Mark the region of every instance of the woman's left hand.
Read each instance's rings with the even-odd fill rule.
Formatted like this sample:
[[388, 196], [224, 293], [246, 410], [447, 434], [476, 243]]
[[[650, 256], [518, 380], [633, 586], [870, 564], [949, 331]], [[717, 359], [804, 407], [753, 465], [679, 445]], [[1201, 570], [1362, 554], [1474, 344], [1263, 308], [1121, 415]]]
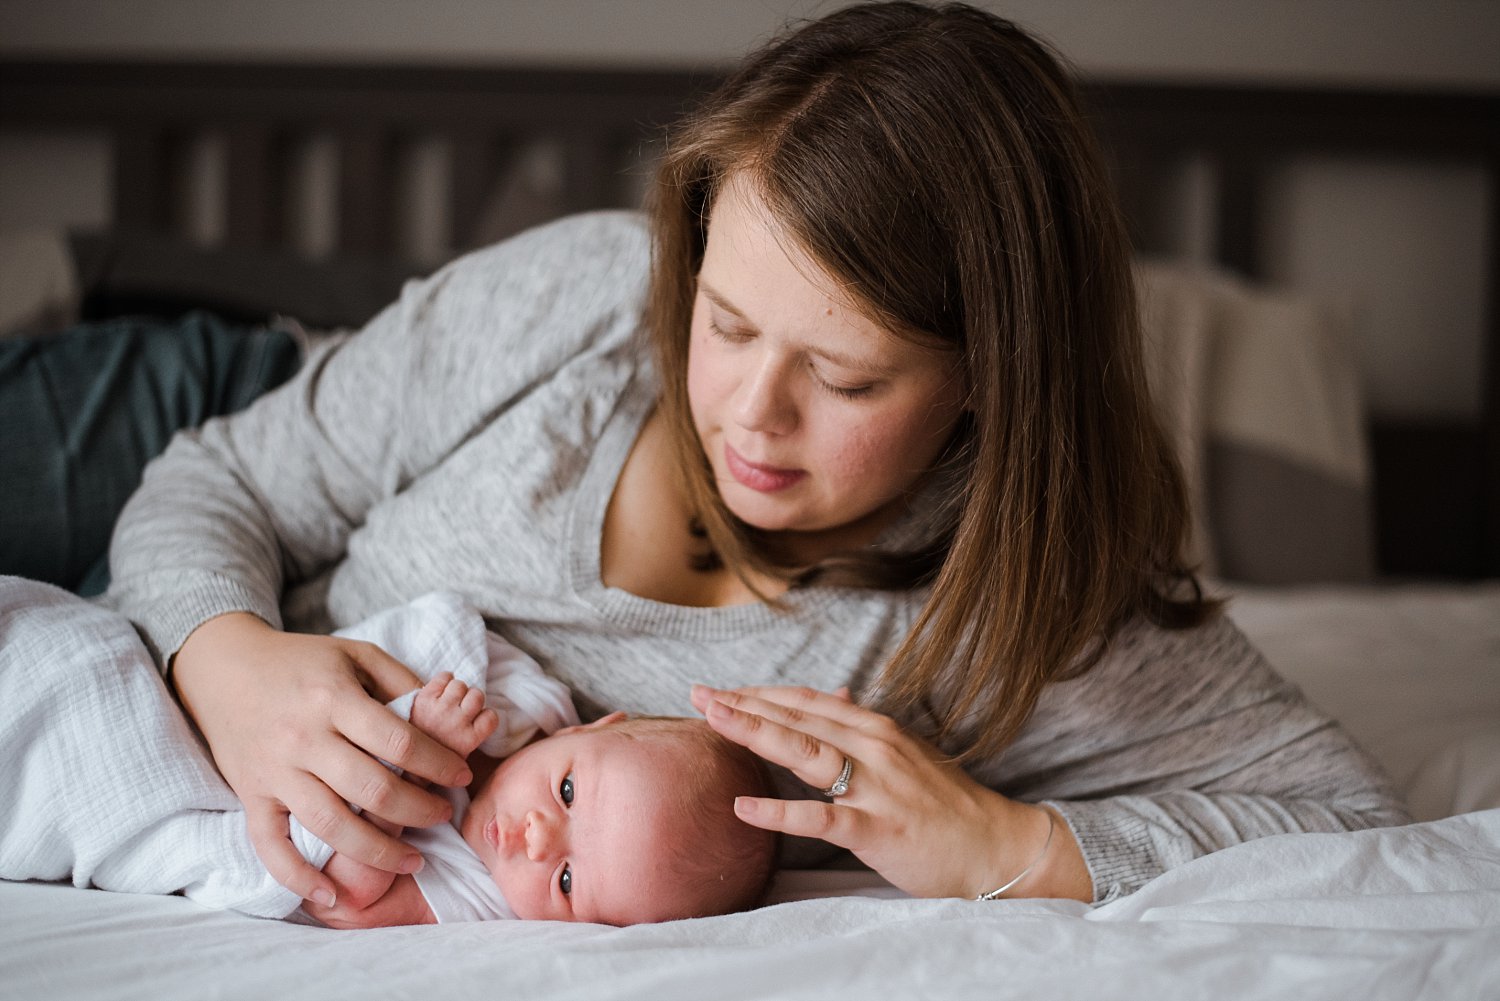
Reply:
[[736, 814], [752, 825], [792, 835], [817, 838], [844, 847], [901, 890], [918, 897], [973, 897], [1002, 885], [1036, 858], [1039, 863], [1013, 893], [1017, 896], [1069, 896], [1088, 901], [1093, 889], [1076, 842], [1059, 820], [1043, 858], [1050, 819], [1043, 808], [1019, 803], [983, 786], [887, 716], [858, 706], [838, 695], [794, 687], [748, 688], [730, 691], [694, 686], [691, 700], [715, 731], [818, 788], [831, 788], [847, 761], [851, 764], [847, 791], [827, 801], [795, 801], [742, 797], [736, 801]]

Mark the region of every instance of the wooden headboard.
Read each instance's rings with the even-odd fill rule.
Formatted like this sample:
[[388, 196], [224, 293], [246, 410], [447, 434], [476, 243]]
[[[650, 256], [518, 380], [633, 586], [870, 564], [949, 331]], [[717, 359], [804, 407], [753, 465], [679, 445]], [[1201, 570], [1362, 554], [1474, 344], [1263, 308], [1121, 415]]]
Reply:
[[[637, 205], [661, 130], [719, 78], [712, 72], [218, 64], [81, 63], [15, 60], [0, 66], [0, 129], [94, 129], [110, 135], [113, 152], [113, 226], [122, 231], [195, 237], [229, 247], [259, 248], [313, 256], [409, 261], [413, 272], [544, 217], [593, 208]], [[1500, 577], [1500, 94], [1398, 93], [1090, 81], [1086, 94], [1109, 152], [1138, 247], [1163, 251], [1175, 172], [1191, 158], [1214, 174], [1210, 258], [1252, 278], [1267, 274], [1263, 206], [1269, 176], [1287, 159], [1314, 153], [1477, 165], [1487, 179], [1486, 226], [1482, 411], [1476, 420], [1376, 420], [1371, 427], [1379, 566], [1388, 573]], [[211, 226], [193, 218], [195, 154], [206, 136], [218, 143], [224, 167]], [[320, 151], [328, 223], [315, 241], [307, 237], [310, 151]], [[413, 247], [410, 205], [422, 150], [440, 152], [425, 159], [425, 244]], [[496, 209], [496, 187], [535, 167], [539, 147], [552, 180], [540, 188], [511, 185], [512, 198]]]

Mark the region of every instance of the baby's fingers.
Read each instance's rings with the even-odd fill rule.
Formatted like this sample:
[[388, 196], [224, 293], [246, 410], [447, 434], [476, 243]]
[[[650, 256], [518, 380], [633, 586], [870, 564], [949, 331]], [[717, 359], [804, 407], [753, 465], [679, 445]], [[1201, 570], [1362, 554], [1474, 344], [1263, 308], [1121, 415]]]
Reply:
[[423, 687], [424, 694], [435, 699], [441, 697], [447, 686], [453, 679], [453, 674], [445, 671], [433, 676]]
[[[400, 719], [373, 701], [364, 700], [342, 707], [335, 719], [336, 725], [345, 738], [357, 748], [387, 761], [423, 779], [445, 786], [464, 786], [473, 779], [464, 759], [416, 727]], [[362, 798], [357, 786], [338, 790], [359, 805], [406, 826], [423, 826], [436, 821], [413, 815], [387, 816], [377, 805]], [[413, 803], [422, 799], [399, 793], [401, 803]], [[375, 780], [379, 773], [365, 768], [366, 781]], [[379, 767], [375, 761], [366, 758], [372, 768]]]
[[499, 715], [493, 708], [485, 708], [476, 719], [474, 726], [475, 733], [481, 743], [496, 731], [499, 725]]

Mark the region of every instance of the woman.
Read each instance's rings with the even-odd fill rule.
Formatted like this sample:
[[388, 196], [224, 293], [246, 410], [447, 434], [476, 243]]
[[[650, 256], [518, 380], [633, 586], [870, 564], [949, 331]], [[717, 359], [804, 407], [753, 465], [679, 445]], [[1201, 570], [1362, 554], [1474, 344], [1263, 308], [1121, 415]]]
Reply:
[[389, 871], [411, 871], [416, 854], [349, 811], [345, 800], [401, 826], [442, 821], [440, 800], [389, 776], [377, 755], [440, 784], [468, 783], [461, 761], [384, 713], [375, 697], [412, 687], [410, 672], [376, 648], [278, 629], [327, 630], [439, 586], [461, 592], [577, 693], [582, 711], [704, 712], [715, 729], [790, 770], [827, 797], [740, 803], [747, 822], [844, 846], [913, 895], [1114, 897], [1183, 860], [1254, 836], [1400, 822], [1402, 811], [1367, 758], [1275, 675], [1201, 594], [1180, 556], [1188, 516], [1182, 483], [1144, 388], [1126, 241], [1070, 81], [1050, 55], [1013, 25], [969, 8], [894, 3], [845, 8], [759, 51], [674, 137], [657, 180], [649, 233], [630, 215], [589, 216], [556, 223], [450, 265], [247, 412], [180, 437], [147, 474], [114, 536], [112, 600], [139, 624], [247, 811], [258, 852], [279, 881], [313, 900], [331, 890], [285, 840], [288, 810], [338, 851]]

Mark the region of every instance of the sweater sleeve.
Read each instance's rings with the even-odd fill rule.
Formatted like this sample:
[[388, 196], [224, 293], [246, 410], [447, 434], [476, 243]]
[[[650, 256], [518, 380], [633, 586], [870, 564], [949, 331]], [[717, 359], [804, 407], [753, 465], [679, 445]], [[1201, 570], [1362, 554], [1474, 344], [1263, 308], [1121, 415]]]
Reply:
[[123, 510], [112, 541], [110, 604], [134, 621], [161, 668], [199, 624], [221, 613], [248, 610], [279, 628], [282, 591], [339, 563], [352, 536], [376, 504], [403, 491], [475, 433], [573, 360], [635, 324], [645, 283], [649, 241], [639, 219], [626, 213], [597, 213], [556, 222], [458, 260], [427, 279], [410, 283], [399, 299], [356, 335], [315, 354], [293, 380], [239, 413], [178, 434], [165, 452], [147, 467], [141, 485]]
[[1410, 819], [1379, 766], [1333, 721], [1278, 675], [1227, 618], [1197, 629], [1173, 633], [1140, 624], [1116, 639], [1102, 664], [1084, 676], [1052, 686], [1006, 761], [1012, 777], [995, 784], [1017, 798], [1046, 802], [1057, 810], [1074, 834], [1093, 881], [1095, 904], [1129, 894], [1166, 870], [1205, 854], [1259, 837], [1294, 832], [1337, 832], [1406, 823]]

